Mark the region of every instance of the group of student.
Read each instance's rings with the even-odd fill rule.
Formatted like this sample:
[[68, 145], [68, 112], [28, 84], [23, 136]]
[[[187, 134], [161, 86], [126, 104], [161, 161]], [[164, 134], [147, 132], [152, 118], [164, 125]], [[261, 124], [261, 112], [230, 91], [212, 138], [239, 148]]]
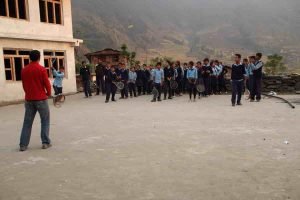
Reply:
[[[118, 67], [112, 66], [109, 62], [105, 65], [101, 62], [96, 66], [97, 86], [98, 84], [97, 96], [101, 92], [106, 95], [106, 102], [112, 101], [116, 101], [115, 94], [117, 89], [116, 82], [122, 82], [124, 86], [121, 91], [121, 99], [127, 99], [129, 95], [136, 98], [138, 95], [156, 93], [151, 102], [161, 101], [161, 94], [163, 89], [164, 95], [164, 99], [171, 99], [176, 95], [180, 96], [188, 90], [190, 99], [196, 99], [198, 89], [195, 87], [199, 84], [204, 86], [202, 91], [198, 95], [208, 96], [212, 94], [220, 94], [222, 90], [226, 91], [224, 76], [227, 72], [226, 67], [216, 60], [210, 62], [209, 59], [204, 59], [203, 63], [197, 61], [196, 67], [192, 61], [181, 66], [180, 62], [169, 62], [167, 66], [162, 67], [162, 63], [157, 63], [155, 67], [144, 65], [142, 69], [140, 66], [131, 67], [128, 71], [124, 63], [120, 63]], [[47, 71], [44, 67], [39, 64], [41, 56], [40, 51], [34, 50], [30, 52], [30, 64], [22, 69], [22, 83], [25, 94], [25, 115], [20, 140], [20, 151], [26, 151], [28, 147], [33, 123], [36, 113], [39, 112], [41, 120], [41, 131], [42, 149], [49, 149], [52, 145], [49, 137], [50, 119], [50, 112], [48, 104], [48, 97], [52, 96], [51, 87]], [[235, 54], [235, 62], [231, 68], [232, 98], [232, 106], [241, 105], [241, 100], [244, 84], [250, 92], [250, 101], [261, 101], [261, 89], [263, 65], [261, 52], [255, 55], [242, 60], [241, 54]], [[89, 98], [92, 94], [90, 89], [91, 75], [90, 70], [83, 61], [80, 71], [86, 98]], [[54, 77], [53, 86], [56, 95], [62, 94], [63, 90], [62, 83], [64, 76], [64, 67], [58, 69], [52, 68], [52, 72]], [[171, 87], [172, 83], [176, 83], [178, 87]]]
[[[257, 52], [257, 55], [241, 60], [241, 54], [235, 54], [235, 62], [231, 67], [225, 66], [217, 60], [210, 60], [206, 57], [203, 62], [199, 61], [196, 64], [192, 61], [181, 65], [180, 61], [173, 62], [169, 62], [164, 66], [159, 61], [156, 66], [138, 65], [128, 69], [124, 63], [120, 63], [116, 66], [112, 66], [111, 63], [104, 63], [100, 60], [95, 69], [97, 89], [96, 95], [102, 94], [106, 96], [106, 104], [110, 101], [115, 102], [116, 98], [117, 87], [116, 83], [122, 82], [124, 87], [120, 91], [121, 95], [120, 99], [126, 99], [143, 95], [149, 95], [153, 93], [153, 89], [157, 91], [151, 102], [161, 101], [163, 93], [163, 100], [172, 99], [176, 96], [181, 96], [188, 92], [190, 100], [196, 101], [197, 96], [207, 97], [211, 95], [215, 95], [229, 92], [226, 86], [225, 77], [230, 67], [231, 71], [232, 95], [232, 106], [241, 105], [242, 92], [246, 89], [250, 91], [249, 99], [261, 101], [261, 84], [263, 63], [261, 60], [262, 54]], [[80, 73], [82, 78], [84, 91], [87, 98], [92, 96], [90, 86], [91, 72], [84, 61]], [[203, 90], [199, 91], [197, 86], [202, 84]], [[172, 87], [172, 82], [176, 82], [176, 88]]]

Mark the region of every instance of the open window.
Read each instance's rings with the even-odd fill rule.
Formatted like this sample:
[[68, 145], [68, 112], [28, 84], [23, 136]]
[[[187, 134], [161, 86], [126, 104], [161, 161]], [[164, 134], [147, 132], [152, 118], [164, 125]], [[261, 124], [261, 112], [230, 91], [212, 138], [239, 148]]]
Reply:
[[49, 78], [53, 78], [52, 70], [51, 69], [52, 67], [56, 69], [57, 70], [59, 70], [60, 67], [64, 67], [65, 69], [65, 77], [67, 77], [67, 69], [65, 59], [65, 52], [63, 51], [59, 51], [45, 50], [44, 53], [44, 65], [47, 71]]
[[0, 16], [8, 17], [11, 18], [24, 19], [24, 20], [28, 19], [27, 8], [28, 7], [27, 0], [0, 0]]
[[3, 50], [4, 58], [4, 64], [6, 80], [9, 81], [21, 81], [21, 72], [24, 67], [29, 64], [29, 55], [31, 50], [21, 49], [5, 49]]
[[40, 16], [41, 23], [42, 22], [56, 24], [63, 24], [62, 15], [62, 0], [39, 0]]

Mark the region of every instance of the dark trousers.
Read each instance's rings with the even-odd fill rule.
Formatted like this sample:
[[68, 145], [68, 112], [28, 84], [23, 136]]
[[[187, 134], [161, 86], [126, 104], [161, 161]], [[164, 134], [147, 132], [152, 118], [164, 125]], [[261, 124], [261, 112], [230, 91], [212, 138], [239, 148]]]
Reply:
[[226, 86], [225, 80], [224, 76], [219, 76], [218, 79], [218, 90], [219, 94], [221, 92], [227, 92], [228, 90]]
[[232, 100], [231, 98], [232, 104], [241, 103], [242, 93], [243, 87], [243, 83], [245, 82], [237, 80], [232, 80]]
[[204, 95], [206, 95], [206, 96], [211, 94], [211, 82], [210, 77], [205, 77], [207, 78], [203, 78], [204, 85], [205, 89]]
[[178, 95], [182, 93], [183, 91], [183, 82], [180, 78], [180, 80], [176, 80], [176, 81], [178, 85], [178, 87], [175, 92], [177, 93], [175, 94], [179, 94]]
[[55, 95], [58, 95], [63, 93], [63, 88], [62, 87], [58, 87], [53, 85], [53, 90], [54, 88]]
[[218, 78], [214, 76], [212, 76], [211, 79], [211, 93], [213, 94], [217, 94], [218, 92], [218, 88], [217, 90], [218, 86]]
[[154, 100], [156, 100], [156, 97], [158, 101], [159, 100], [161, 99], [161, 93], [162, 87], [160, 83], [155, 83], [154, 86], [157, 90], [158, 92], [158, 96], [154, 96], [153, 99]]
[[153, 89], [153, 81], [148, 81], [147, 84], [147, 94], [151, 94]]
[[83, 82], [83, 86], [84, 92], [86, 97], [91, 96], [92, 96], [90, 85], [90, 81], [88, 80], [84, 80]]
[[148, 82], [149, 81], [145, 80], [143, 82], [143, 88], [142, 86], [143, 91], [143, 95], [145, 95], [147, 93], [148, 89]]
[[105, 83], [103, 77], [98, 77], [96, 78], [97, 90], [97, 95], [101, 94], [100, 93], [101, 90], [102, 94], [105, 94]]
[[167, 94], [169, 99], [170, 98], [173, 96], [172, 91], [170, 84], [170, 82], [171, 81], [167, 80], [163, 83], [165, 84], [164, 87], [164, 99], [166, 99], [167, 98]]
[[21, 134], [20, 143], [20, 147], [27, 147], [29, 144], [32, 130], [32, 126], [37, 112], [39, 113], [41, 121], [41, 139], [43, 144], [50, 144], [51, 142], [49, 137], [50, 121], [50, 113], [47, 99], [42, 101], [26, 101], [25, 104], [25, 114], [23, 126]]
[[121, 98], [126, 98], [124, 97], [128, 98], [128, 84], [126, 83], [124, 83], [124, 87], [121, 91]]
[[194, 99], [196, 99], [197, 93], [196, 84], [190, 83], [189, 86], [189, 96], [191, 100], [193, 95]]
[[115, 96], [117, 89], [117, 87], [112, 83], [108, 83], [104, 84], [106, 85], [106, 101], [109, 101], [110, 99], [110, 97], [112, 97], [111, 100], [113, 101], [115, 100]]
[[261, 100], [261, 95], [262, 79], [260, 78], [255, 78], [254, 76], [253, 81], [253, 83], [251, 93], [251, 100], [255, 100], [255, 96], [256, 98], [256, 100]]
[[253, 75], [250, 75], [247, 80], [246, 83], [246, 87], [250, 92], [251, 93], [253, 86]]
[[188, 80], [184, 78], [182, 82], [182, 92], [185, 94], [188, 88]]
[[130, 96], [131, 97], [134, 95], [135, 98], [137, 96], [136, 91], [136, 84], [131, 82], [128, 84]]

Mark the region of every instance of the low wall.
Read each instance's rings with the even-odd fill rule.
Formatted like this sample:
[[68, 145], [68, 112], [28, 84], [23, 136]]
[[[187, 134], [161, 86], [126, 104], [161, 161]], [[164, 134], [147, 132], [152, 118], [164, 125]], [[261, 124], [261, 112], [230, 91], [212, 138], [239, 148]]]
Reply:
[[[299, 93], [300, 91], [300, 75], [298, 74], [291, 74], [293, 75], [277, 76], [264, 76], [263, 79], [263, 92], [268, 92], [272, 91], [277, 92], [283, 94], [292, 94]], [[231, 87], [230, 80], [227, 80], [226, 83], [229, 90]]]

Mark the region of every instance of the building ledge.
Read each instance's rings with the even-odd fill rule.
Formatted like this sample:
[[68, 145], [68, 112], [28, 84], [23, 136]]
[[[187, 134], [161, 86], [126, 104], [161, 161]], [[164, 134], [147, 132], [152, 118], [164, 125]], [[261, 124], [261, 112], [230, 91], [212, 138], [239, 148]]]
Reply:
[[17, 34], [11, 33], [13, 34], [7, 33], [0, 33], [0, 38], [8, 39], [25, 40], [43, 41], [59, 42], [70, 43], [74, 44], [74, 46], [79, 46], [82, 42], [83, 44], [83, 40], [79, 39], [72, 38], [54, 37], [41, 36], [23, 35]]

